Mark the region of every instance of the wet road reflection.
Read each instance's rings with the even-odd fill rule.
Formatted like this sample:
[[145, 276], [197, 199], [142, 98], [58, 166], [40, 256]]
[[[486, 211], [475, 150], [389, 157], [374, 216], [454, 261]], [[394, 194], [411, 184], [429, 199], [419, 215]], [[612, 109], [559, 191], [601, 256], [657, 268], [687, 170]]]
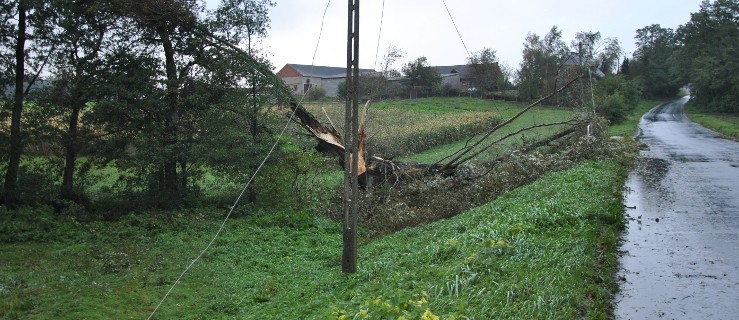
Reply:
[[625, 202], [628, 225], [621, 248], [621, 270], [618, 275], [621, 289], [615, 300], [615, 319], [739, 319], [739, 143], [717, 137], [714, 133], [688, 120], [682, 112], [686, 97], [657, 107], [642, 117], [637, 135], [640, 140], [649, 146], [649, 150], [641, 153], [644, 158], [628, 178]]

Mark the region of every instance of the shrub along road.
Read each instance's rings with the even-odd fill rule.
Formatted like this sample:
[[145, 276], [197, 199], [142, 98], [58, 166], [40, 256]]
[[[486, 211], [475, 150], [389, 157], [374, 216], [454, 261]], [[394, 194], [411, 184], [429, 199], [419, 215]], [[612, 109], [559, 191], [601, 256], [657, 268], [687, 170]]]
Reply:
[[734, 319], [739, 312], [739, 257], [736, 253], [739, 244], [739, 143], [717, 137], [714, 133], [688, 120], [682, 113], [687, 97], [656, 107], [641, 118], [638, 138], [649, 146], [636, 170], [630, 174], [627, 184], [628, 190], [625, 203], [628, 208], [629, 226], [622, 247], [621, 293], [617, 296], [616, 319], [651, 319], [663, 317], [670, 319]]

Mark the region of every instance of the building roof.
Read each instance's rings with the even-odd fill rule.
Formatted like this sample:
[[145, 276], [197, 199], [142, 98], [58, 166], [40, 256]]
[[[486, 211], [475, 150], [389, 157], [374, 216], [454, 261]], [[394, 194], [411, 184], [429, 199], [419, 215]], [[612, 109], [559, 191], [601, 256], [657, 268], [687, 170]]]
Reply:
[[[342, 78], [346, 77], [346, 67], [340, 67], [316, 66], [309, 65], [292, 64], [288, 63], [286, 66], [288, 65], [292, 67], [304, 77], [331, 78]], [[372, 69], [363, 69], [359, 68], [360, 73], [375, 73], [376, 71]]]
[[459, 74], [460, 78], [468, 78], [469, 74], [469, 69], [467, 65], [453, 65], [451, 66], [435, 66], [431, 67], [436, 70], [438, 74], [442, 76], [454, 74]]
[[[568, 56], [564, 63], [565, 66], [585, 66], [585, 62], [581, 56], [576, 52], [571, 52]], [[592, 71], [594, 75], [600, 78], [604, 77], [605, 75], [603, 71], [597, 66], [592, 66], [588, 68]]]

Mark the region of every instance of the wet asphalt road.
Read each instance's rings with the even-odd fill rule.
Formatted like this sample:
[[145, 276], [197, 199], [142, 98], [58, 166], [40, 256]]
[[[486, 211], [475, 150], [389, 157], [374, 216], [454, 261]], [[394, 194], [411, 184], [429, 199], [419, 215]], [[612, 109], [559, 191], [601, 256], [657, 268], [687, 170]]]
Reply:
[[639, 140], [649, 146], [649, 150], [641, 152], [644, 158], [628, 177], [625, 201], [628, 226], [620, 250], [621, 269], [618, 274], [621, 291], [615, 298], [615, 319], [739, 319], [739, 143], [717, 137], [714, 133], [688, 120], [683, 113], [684, 98], [655, 108], [641, 118], [637, 135]]

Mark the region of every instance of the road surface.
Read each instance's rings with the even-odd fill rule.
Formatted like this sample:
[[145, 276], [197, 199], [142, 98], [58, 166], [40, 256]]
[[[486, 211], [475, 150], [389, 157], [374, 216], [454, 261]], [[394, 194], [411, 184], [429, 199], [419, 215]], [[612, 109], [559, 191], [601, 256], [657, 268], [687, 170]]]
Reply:
[[637, 134], [638, 139], [649, 146], [649, 150], [642, 152], [643, 159], [628, 177], [625, 201], [628, 226], [620, 248], [621, 269], [617, 276], [621, 289], [615, 300], [615, 319], [739, 319], [739, 143], [717, 137], [713, 132], [689, 121], [682, 112], [687, 97], [654, 108], [642, 117]]

